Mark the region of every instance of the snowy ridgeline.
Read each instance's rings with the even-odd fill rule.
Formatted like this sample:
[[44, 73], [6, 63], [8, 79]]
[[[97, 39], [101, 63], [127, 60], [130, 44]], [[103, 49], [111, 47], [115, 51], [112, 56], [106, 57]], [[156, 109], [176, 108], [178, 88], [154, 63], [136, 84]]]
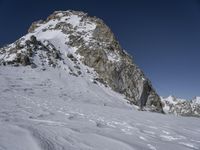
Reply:
[[90, 74], [83, 74], [77, 77], [69, 74], [63, 69], [56, 69], [49, 67], [44, 71], [40, 68], [32, 69], [30, 66], [26, 67], [6, 67], [0, 67], [0, 146], [0, 150], [78, 150], [159, 150], [167, 150], [171, 149], [178, 150], [200, 149], [200, 119], [191, 117], [178, 117], [171, 115], [166, 115], [154, 113], [136, 111], [132, 106], [128, 105], [123, 95], [114, 92], [109, 88], [100, 83], [90, 80]]

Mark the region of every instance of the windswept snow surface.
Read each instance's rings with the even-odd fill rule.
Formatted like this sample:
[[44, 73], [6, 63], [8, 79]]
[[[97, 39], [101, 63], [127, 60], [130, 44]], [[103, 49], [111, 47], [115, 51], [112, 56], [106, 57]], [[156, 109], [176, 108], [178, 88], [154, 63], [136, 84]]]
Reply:
[[70, 75], [64, 70], [57, 68], [47, 68], [44, 72], [39, 68], [33, 69], [26, 67], [0, 67], [0, 150], [170, 150], [196, 150], [200, 149], [200, 119], [189, 117], [178, 117], [171, 115], [166, 115], [154, 113], [137, 111], [131, 106], [129, 106], [123, 96], [114, 92], [107, 87], [105, 87], [99, 83], [95, 84], [86, 75], [76, 77]]

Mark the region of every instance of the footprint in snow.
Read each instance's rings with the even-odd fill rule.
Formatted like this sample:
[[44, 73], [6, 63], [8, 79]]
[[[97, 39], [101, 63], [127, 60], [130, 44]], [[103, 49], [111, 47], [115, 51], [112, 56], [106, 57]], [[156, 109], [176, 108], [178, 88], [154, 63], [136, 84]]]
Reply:
[[141, 136], [139, 138], [144, 141], [149, 141], [147, 139]]
[[69, 120], [73, 120], [77, 117], [75, 115], [71, 115], [68, 117]]
[[96, 125], [97, 127], [102, 128], [106, 126], [105, 123], [101, 122], [98, 122], [97, 120]]
[[143, 134], [144, 133], [152, 135], [155, 135], [155, 132], [150, 131], [146, 130], [143, 130]]
[[162, 131], [163, 133], [169, 135], [170, 133], [170, 132], [163, 130]]
[[200, 147], [198, 147], [191, 143], [179, 142], [179, 144], [183, 145], [189, 148], [196, 149], [194, 150], [199, 150]]
[[177, 136], [175, 137], [167, 135], [160, 135], [161, 138], [165, 141], [174, 141], [176, 140], [187, 139], [183, 136]]
[[148, 144], [146, 145], [148, 146], [150, 150], [157, 150], [156, 147], [152, 146], [154, 145]]
[[128, 135], [132, 135], [131, 131], [129, 130], [131, 129], [126, 128], [125, 129], [121, 129], [121, 131]]

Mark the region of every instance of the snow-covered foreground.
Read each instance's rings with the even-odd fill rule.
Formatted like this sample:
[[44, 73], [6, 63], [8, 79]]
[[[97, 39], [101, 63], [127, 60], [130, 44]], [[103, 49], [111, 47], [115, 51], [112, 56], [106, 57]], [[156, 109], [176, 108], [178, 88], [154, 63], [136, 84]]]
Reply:
[[147, 149], [154, 150], [167, 150], [171, 149], [175, 150], [200, 149], [200, 119], [189, 117], [178, 117], [170, 115], [166, 115], [155, 113], [136, 111], [134, 107], [128, 105], [123, 96], [112, 91], [102, 85], [96, 84], [89, 80], [89, 77], [83, 75], [78, 77], [72, 76], [68, 74], [60, 69], [46, 68], [48, 69], [42, 72], [39, 68], [33, 69], [26, 67], [0, 67], [0, 150], [38, 150], [42, 149], [47, 150], [135, 150], [133, 149], [143, 150]]

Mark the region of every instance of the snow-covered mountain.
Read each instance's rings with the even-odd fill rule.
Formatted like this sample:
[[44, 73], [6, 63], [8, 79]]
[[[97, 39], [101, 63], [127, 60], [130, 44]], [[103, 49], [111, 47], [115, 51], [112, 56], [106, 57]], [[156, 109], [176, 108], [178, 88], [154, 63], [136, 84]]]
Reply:
[[158, 113], [151, 113], [147, 111], [137, 111], [138, 107], [152, 111], [161, 112], [163, 111], [160, 98], [153, 88], [149, 80], [145, 77], [143, 73], [132, 61], [131, 57], [122, 49], [111, 31], [102, 20], [95, 17], [90, 17], [86, 13], [74, 11], [56, 11], [44, 21], [38, 21], [32, 24], [27, 34], [15, 42], [0, 49], [0, 150], [134, 150], [163, 150], [174, 149], [179, 150], [200, 149], [200, 135], [199, 118], [187, 117], [180, 117]]
[[139, 105], [141, 109], [145, 106], [152, 111], [162, 112], [162, 105], [159, 97], [153, 88], [150, 82], [144, 75], [142, 71], [133, 63], [131, 58], [121, 47], [113, 34], [103, 21], [95, 17], [89, 17], [86, 13], [75, 11], [56, 11], [44, 21], [38, 21], [32, 24], [29, 29], [29, 33], [18, 40], [14, 43], [0, 49], [0, 64], [3, 65], [13, 65], [11, 66], [29, 65], [33, 68], [40, 67], [46, 68], [48, 66], [64, 69], [67, 73], [78, 77], [90, 75], [94, 82], [100, 82], [117, 92], [125, 95], [126, 97], [132, 104]]
[[163, 108], [164, 112], [167, 113], [179, 115], [186, 116], [193, 116], [200, 117], [200, 97], [195, 97], [194, 99], [190, 100], [183, 99], [177, 98], [173, 96], [171, 96], [164, 98], [165, 97], [161, 97], [161, 99], [163, 103], [164, 107]]

